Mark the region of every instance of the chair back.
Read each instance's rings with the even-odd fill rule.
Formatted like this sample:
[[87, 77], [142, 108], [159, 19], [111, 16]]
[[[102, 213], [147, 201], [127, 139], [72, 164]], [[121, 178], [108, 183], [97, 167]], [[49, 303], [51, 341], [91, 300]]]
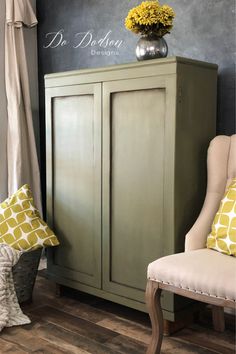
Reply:
[[211, 142], [208, 149], [207, 164], [208, 178], [206, 196], [203, 207], [199, 216], [192, 228], [186, 236], [185, 243], [185, 251], [202, 248], [206, 247], [206, 240], [207, 236], [210, 231], [213, 220], [225, 191], [233, 178], [236, 177], [236, 134], [231, 136], [220, 135], [214, 138]]
[[[230, 183], [233, 177], [236, 177], [236, 134], [230, 137], [221, 135], [216, 137], [212, 140], [208, 149], [207, 167], [208, 169], [208, 178], [207, 193], [219, 194], [220, 201], [226, 189]], [[217, 198], [217, 204], [220, 202]]]

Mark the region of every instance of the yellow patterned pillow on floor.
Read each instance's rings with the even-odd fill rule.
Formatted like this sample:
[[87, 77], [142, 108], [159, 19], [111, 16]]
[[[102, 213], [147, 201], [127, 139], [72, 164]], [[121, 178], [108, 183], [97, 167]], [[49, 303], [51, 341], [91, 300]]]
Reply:
[[212, 230], [207, 239], [207, 247], [229, 255], [236, 256], [236, 178], [233, 178], [231, 183], [227, 189], [223, 199], [221, 201], [219, 209], [215, 216], [212, 227]]
[[18, 250], [23, 251], [30, 251], [41, 247], [54, 246], [59, 244], [58, 240], [54, 233], [40, 217], [39, 211], [35, 208], [31, 191], [28, 185], [23, 185], [17, 192], [0, 204], [0, 243], [5, 243]]

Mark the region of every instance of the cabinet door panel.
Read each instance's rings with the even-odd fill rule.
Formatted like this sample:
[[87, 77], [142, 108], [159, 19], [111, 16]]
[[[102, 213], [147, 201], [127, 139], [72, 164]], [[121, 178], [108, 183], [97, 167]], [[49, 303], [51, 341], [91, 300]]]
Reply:
[[101, 127], [101, 86], [97, 84], [66, 88], [62, 88], [51, 97], [51, 103], [52, 119], [51, 123], [52, 163], [52, 171], [51, 175], [52, 183], [48, 183], [48, 197], [52, 197], [52, 219], [53, 227], [60, 240], [60, 245], [55, 251], [52, 265], [61, 276], [82, 282], [89, 285], [100, 287], [101, 279], [101, 222], [100, 218], [101, 200]]
[[165, 140], [166, 91], [165, 82], [156, 78], [152, 78], [109, 83], [104, 83], [104, 163], [103, 226], [104, 256], [103, 260], [104, 268], [104, 289], [140, 301], [144, 300], [143, 294], [146, 284], [146, 272], [148, 263], [164, 254], [163, 247], [164, 174], [165, 170], [165, 153], [164, 148]]

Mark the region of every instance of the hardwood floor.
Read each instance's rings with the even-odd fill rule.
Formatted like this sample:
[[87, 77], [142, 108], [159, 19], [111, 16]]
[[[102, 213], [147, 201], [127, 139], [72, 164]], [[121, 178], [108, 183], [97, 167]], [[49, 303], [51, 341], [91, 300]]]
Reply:
[[[148, 315], [127, 308], [95, 297], [80, 293], [79, 300], [75, 299], [73, 291], [69, 296], [56, 297], [55, 285], [50, 282], [42, 276], [38, 276], [35, 287], [33, 304], [23, 305], [23, 311], [31, 318], [32, 323], [28, 325], [3, 329], [0, 335], [0, 353], [25, 354], [25, 353], [50, 354], [116, 354], [120, 353], [127, 354], [144, 354], [150, 338], [151, 330]], [[227, 329], [223, 334], [212, 331], [207, 312], [201, 320], [169, 337], [164, 338], [162, 349], [162, 353], [171, 354], [184, 354], [188, 353], [209, 354], [217, 353], [226, 354], [235, 354], [234, 321], [226, 322]]]

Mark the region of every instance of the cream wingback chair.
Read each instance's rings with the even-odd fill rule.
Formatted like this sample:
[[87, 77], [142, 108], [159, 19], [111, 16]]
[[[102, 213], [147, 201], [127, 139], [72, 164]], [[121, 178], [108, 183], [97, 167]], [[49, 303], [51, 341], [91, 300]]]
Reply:
[[208, 159], [207, 163], [208, 171], [208, 181], [206, 197], [201, 213], [192, 228], [186, 236], [185, 243], [185, 252], [172, 255], [161, 258], [149, 264], [148, 269], [148, 277], [146, 293], [146, 300], [152, 325], [152, 335], [150, 344], [146, 354], [155, 354], [160, 353], [163, 334], [163, 321], [162, 312], [160, 304], [160, 297], [162, 289], [190, 298], [195, 299], [213, 305], [213, 322], [216, 330], [224, 330], [224, 307], [235, 308], [236, 300], [236, 258], [210, 249], [206, 249], [206, 240], [211, 228], [212, 223], [226, 188], [234, 177], [236, 177], [236, 134], [230, 137], [226, 136], [217, 136], [211, 142], [208, 151]]

